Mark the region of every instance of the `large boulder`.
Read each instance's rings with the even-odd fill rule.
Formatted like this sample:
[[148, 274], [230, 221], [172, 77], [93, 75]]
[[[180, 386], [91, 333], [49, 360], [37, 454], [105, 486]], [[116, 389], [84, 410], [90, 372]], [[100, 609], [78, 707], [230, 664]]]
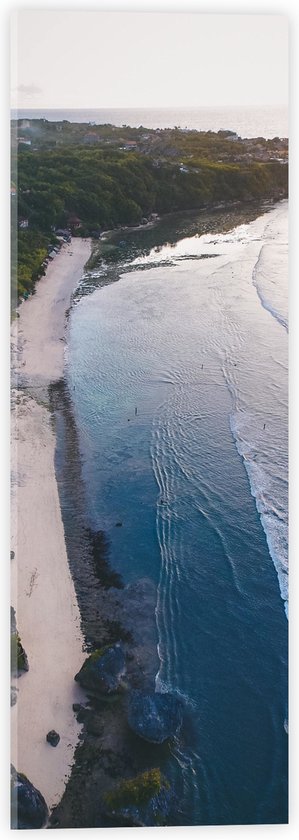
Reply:
[[60, 740], [60, 735], [54, 730], [52, 730], [47, 733], [46, 739], [49, 744], [51, 744], [51, 746], [56, 747], [58, 744]]
[[48, 809], [45, 801], [42, 795], [27, 778], [24, 774], [18, 773], [12, 765], [11, 768], [11, 829], [33, 829], [42, 828], [46, 823], [48, 816]]
[[158, 693], [156, 692], [148, 693], [138, 690], [131, 692], [128, 704], [128, 722], [130, 727], [135, 733], [149, 742], [158, 743], [162, 743], [166, 740], [175, 735], [181, 727], [183, 718], [183, 704], [176, 696], [170, 693]]
[[115, 645], [97, 650], [86, 659], [81, 669], [75, 678], [83, 687], [93, 692], [105, 695], [109, 695], [118, 692], [122, 685], [122, 680], [126, 673], [126, 664], [125, 657], [121, 643], [116, 643]]
[[144, 772], [131, 780], [125, 780], [115, 788], [104, 795], [103, 800], [104, 814], [115, 826], [162, 826], [167, 824], [170, 803], [173, 795], [169, 782], [163, 777], [159, 768], [155, 768]]

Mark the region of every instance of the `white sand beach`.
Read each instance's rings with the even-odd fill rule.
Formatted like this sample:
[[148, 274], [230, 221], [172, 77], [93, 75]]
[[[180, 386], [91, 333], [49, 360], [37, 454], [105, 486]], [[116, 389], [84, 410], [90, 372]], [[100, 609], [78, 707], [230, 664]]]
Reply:
[[[37, 284], [36, 293], [19, 307], [19, 316], [12, 325], [12, 364], [21, 374], [27, 387], [19, 390], [13, 389], [11, 418], [12, 448], [11, 550], [15, 553], [11, 563], [11, 603], [16, 611], [17, 628], [29, 661], [29, 671], [11, 682], [18, 690], [18, 701], [12, 708], [12, 736], [11, 759], [18, 772], [23, 772], [41, 792], [50, 808], [60, 800], [69, 774], [81, 727], [76, 720], [71, 704], [86, 699], [74, 679], [85, 658], [78, 605], [68, 563], [54, 465], [55, 437], [49, 411], [43, 400], [49, 383], [62, 377], [64, 364], [65, 314], [91, 251], [90, 240], [72, 239], [71, 243], [64, 245], [47, 269], [46, 275]], [[45, 739], [50, 729], [55, 729], [60, 735], [60, 743], [54, 749]]]

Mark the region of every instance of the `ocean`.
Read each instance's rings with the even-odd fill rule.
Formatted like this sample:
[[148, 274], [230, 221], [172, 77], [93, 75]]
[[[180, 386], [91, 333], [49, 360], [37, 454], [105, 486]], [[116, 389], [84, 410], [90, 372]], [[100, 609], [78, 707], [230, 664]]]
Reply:
[[[85, 274], [75, 294], [69, 319], [65, 377], [72, 400], [80, 453], [86, 527], [104, 533], [109, 545], [109, 563], [127, 584], [146, 578], [155, 585], [158, 663], [156, 689], [175, 692], [185, 703], [185, 726], [164, 759], [165, 775], [172, 780], [177, 797], [173, 825], [286, 823], [287, 819], [287, 613], [288, 589], [287, 509], [288, 349], [287, 280], [288, 203], [284, 201], [274, 205], [168, 216], [150, 228], [114, 232], [97, 263]], [[66, 486], [63, 516], [70, 517]]]
[[217, 131], [225, 129], [230, 129], [245, 138], [256, 137], [272, 138], [276, 136], [283, 137], [288, 137], [288, 111], [286, 107], [244, 108], [226, 108], [221, 106], [208, 108], [199, 107], [187, 108], [141, 108], [129, 109], [123, 108], [75, 109], [26, 109], [12, 110], [11, 114], [12, 118], [33, 119], [43, 118], [52, 121], [58, 121], [67, 120], [71, 122], [82, 122], [100, 124], [111, 124], [117, 126], [129, 125], [135, 127], [143, 126], [147, 128], [172, 128], [176, 126], [201, 131]]

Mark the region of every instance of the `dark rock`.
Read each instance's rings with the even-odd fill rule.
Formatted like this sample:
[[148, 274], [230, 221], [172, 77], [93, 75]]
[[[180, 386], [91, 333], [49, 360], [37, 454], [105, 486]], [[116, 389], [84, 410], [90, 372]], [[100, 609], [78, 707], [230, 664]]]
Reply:
[[60, 735], [54, 730], [52, 730], [48, 732], [46, 738], [47, 742], [53, 746], [54, 747], [56, 747], [60, 740]]
[[11, 707], [16, 704], [17, 700], [17, 696], [18, 690], [15, 686], [11, 686], [11, 699], [10, 703]]
[[10, 552], [10, 558], [11, 560], [14, 559], [15, 555], [15, 553], [12, 549]]
[[14, 608], [11, 605], [10, 612], [11, 631], [11, 633], [15, 633], [16, 631], [16, 616]]
[[45, 801], [42, 795], [27, 778], [24, 774], [16, 772], [15, 768], [11, 765], [11, 828], [16, 829], [33, 829], [42, 828], [46, 823], [48, 816], [48, 809]]
[[120, 520], [119, 522], [116, 522], [115, 527], [122, 527], [122, 523], [123, 524]]
[[80, 723], [84, 723], [88, 717], [88, 716], [90, 712], [87, 708], [80, 704], [79, 709], [76, 713], [76, 718], [79, 724]]
[[85, 724], [87, 733], [94, 736], [98, 737], [103, 735], [104, 730], [104, 726], [103, 722], [102, 715], [96, 712], [94, 713], [90, 713], [85, 719]]
[[158, 639], [155, 612], [157, 600], [157, 588], [153, 581], [147, 578], [142, 578], [127, 585], [123, 591], [118, 594], [118, 614], [122, 625], [128, 629], [134, 641], [134, 648], [129, 652], [134, 655], [135, 663], [131, 664], [127, 655], [129, 681], [133, 689], [139, 688], [149, 692], [154, 691], [156, 675], [160, 664], [157, 652]]
[[120, 643], [117, 643], [113, 646], [104, 648], [97, 650], [87, 658], [78, 674], [75, 676], [75, 680], [79, 682], [84, 688], [89, 689], [93, 692], [108, 695], [120, 691], [122, 680], [126, 672], [126, 666], [124, 652]]
[[183, 704], [175, 695], [168, 693], [148, 693], [139, 690], [135, 690], [131, 692], [128, 704], [128, 722], [131, 729], [138, 735], [148, 741], [155, 743], [162, 743], [169, 738], [175, 735], [182, 725], [183, 713]]
[[104, 812], [114, 825], [122, 826], [162, 826], [167, 824], [170, 803], [173, 795], [169, 782], [163, 777], [159, 768], [155, 768], [144, 772], [131, 780], [125, 780], [115, 789], [105, 794], [103, 798]]
[[94, 532], [90, 529], [85, 529], [84, 533], [91, 549], [94, 572], [101, 585], [105, 589], [114, 588], [123, 589], [123, 583], [120, 575], [116, 572], [112, 570], [109, 561], [109, 542], [105, 533], [101, 531]]
[[72, 706], [74, 712], [77, 713], [81, 712], [82, 709], [83, 711], [85, 707], [82, 704], [78, 703], [74, 703]]

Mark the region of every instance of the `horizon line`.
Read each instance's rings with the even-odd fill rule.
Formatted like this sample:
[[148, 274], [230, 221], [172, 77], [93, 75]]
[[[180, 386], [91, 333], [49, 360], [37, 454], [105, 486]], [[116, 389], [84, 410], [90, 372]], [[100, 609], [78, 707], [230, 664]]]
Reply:
[[225, 105], [215, 103], [211, 105], [184, 105], [180, 104], [176, 105], [150, 105], [146, 106], [142, 105], [97, 105], [83, 106], [75, 105], [71, 106], [55, 105], [32, 106], [26, 105], [11, 105], [9, 110], [34, 110], [38, 111], [45, 110], [78, 110], [82, 111], [99, 110], [138, 110], [142, 111], [155, 110], [170, 110], [177, 109], [181, 110], [194, 109], [213, 109], [217, 108], [221, 109], [234, 108], [247, 110], [252, 108], [256, 109], [273, 108], [284, 108], [288, 110], [288, 103], [264, 104], [260, 104], [256, 105], [252, 104], [229, 104]]

